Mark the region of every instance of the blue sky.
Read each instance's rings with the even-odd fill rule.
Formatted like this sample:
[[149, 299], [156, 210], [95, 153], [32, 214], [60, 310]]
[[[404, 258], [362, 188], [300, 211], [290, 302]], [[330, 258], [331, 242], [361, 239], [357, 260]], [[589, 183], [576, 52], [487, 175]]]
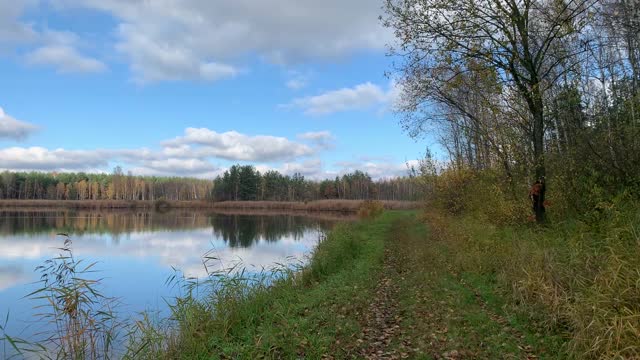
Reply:
[[384, 55], [394, 36], [377, 21], [382, 3], [369, 0], [338, 1], [250, 0], [0, 0], [0, 155], [0, 169], [19, 170], [110, 172], [117, 165], [140, 175], [175, 175], [211, 178], [235, 163], [252, 164], [262, 170], [273, 169], [286, 173], [300, 172], [309, 177], [322, 178], [361, 168], [377, 178], [405, 174], [406, 164], [420, 157], [429, 141], [414, 142], [403, 132], [392, 109], [400, 90], [384, 73], [391, 69], [392, 59]]

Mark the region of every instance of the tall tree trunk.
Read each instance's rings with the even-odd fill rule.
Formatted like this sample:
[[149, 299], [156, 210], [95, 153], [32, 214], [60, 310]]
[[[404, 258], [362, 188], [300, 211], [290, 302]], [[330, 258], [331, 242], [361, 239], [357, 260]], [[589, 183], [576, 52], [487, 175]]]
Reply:
[[[544, 154], [544, 109], [542, 92], [539, 83], [532, 86], [532, 95], [533, 99], [530, 103], [530, 110], [534, 118], [533, 127], [533, 131], [534, 167], [536, 180], [544, 180], [546, 173]], [[544, 205], [536, 207], [535, 215], [537, 223], [543, 223], [545, 220], [545, 212]], [[540, 204], [544, 204], [544, 195], [545, 191], [543, 190], [540, 195]]]

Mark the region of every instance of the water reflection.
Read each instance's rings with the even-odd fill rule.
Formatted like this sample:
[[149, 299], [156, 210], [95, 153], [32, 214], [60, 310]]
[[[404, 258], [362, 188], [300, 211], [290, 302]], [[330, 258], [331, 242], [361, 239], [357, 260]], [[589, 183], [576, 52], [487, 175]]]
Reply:
[[295, 241], [302, 239], [307, 231], [315, 227], [328, 228], [333, 222], [330, 220], [321, 220], [289, 215], [271, 216], [263, 215], [259, 216], [253, 215], [226, 215], [216, 214], [211, 217], [211, 223], [215, 237], [221, 238], [231, 247], [250, 247], [258, 241], [277, 242], [285, 236]]
[[209, 226], [209, 213], [186, 210], [175, 210], [167, 212], [157, 212], [130, 210], [96, 211], [62, 209], [49, 211], [35, 210], [11, 211], [0, 211], [0, 235], [29, 234], [38, 234], [50, 232], [54, 229], [59, 232], [78, 234], [107, 234], [114, 235], [129, 234], [135, 232], [168, 230], [173, 231], [183, 229], [204, 228]]
[[26, 280], [27, 276], [22, 268], [15, 266], [0, 266], [0, 292], [5, 289], [9, 288]]
[[178, 210], [163, 213], [144, 211], [28, 210], [24, 211], [0, 211], [0, 317], [10, 308], [12, 313], [27, 317], [32, 312], [31, 305], [20, 299], [34, 288], [30, 283], [37, 280], [34, 268], [60, 252], [55, 249], [63, 244], [57, 233], [67, 233], [72, 240], [74, 255], [89, 262], [98, 262], [99, 276], [103, 278], [104, 292], [125, 302], [132, 313], [163, 305], [162, 297], [172, 295], [164, 283], [175, 267], [190, 276], [202, 277], [206, 275], [201, 256], [208, 253], [220, 260], [216, 263], [207, 262], [209, 271], [226, 268], [240, 261], [247, 266], [266, 267], [290, 257], [301, 258], [314, 247], [321, 233], [335, 224], [337, 216], [317, 218], [300, 215], [283, 214], [273, 215], [225, 214], [202, 211]]

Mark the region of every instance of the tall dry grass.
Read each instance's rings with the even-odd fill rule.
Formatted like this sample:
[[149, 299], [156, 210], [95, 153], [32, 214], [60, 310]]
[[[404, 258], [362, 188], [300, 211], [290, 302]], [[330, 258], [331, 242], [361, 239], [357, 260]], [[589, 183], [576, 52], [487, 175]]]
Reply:
[[438, 241], [447, 251], [449, 265], [459, 273], [478, 274], [494, 280], [510, 300], [509, 310], [518, 313], [543, 326], [546, 330], [563, 334], [567, 339], [562, 356], [585, 359], [629, 359], [640, 358], [640, 225], [640, 202], [628, 193], [579, 214], [557, 214], [550, 208], [550, 221], [544, 226], [535, 225], [527, 220], [530, 209], [518, 199], [510, 199], [506, 191], [489, 178], [475, 175], [461, 186], [459, 181], [446, 182], [447, 177], [440, 179], [440, 187], [454, 186], [458, 188], [442, 192], [437, 196], [455, 196], [455, 199], [437, 198], [432, 200], [433, 209], [424, 215], [430, 226], [434, 241]]
[[[165, 200], [147, 201], [100, 200], [0, 200], [0, 209], [5, 208], [63, 208], [86, 209], [157, 209], [184, 208], [232, 210], [266, 210], [289, 211], [315, 211], [356, 212], [366, 200], [322, 200], [303, 202], [271, 201], [228, 201], [222, 202], [200, 201], [169, 201]], [[421, 202], [403, 201], [386, 201], [380, 201], [386, 210], [404, 210], [417, 209], [421, 207]]]
[[[218, 202], [213, 205], [213, 209], [249, 209], [272, 210], [307, 211], [319, 211], [356, 212], [360, 209], [365, 200], [316, 200], [318, 201], [300, 202], [257, 201], [238, 201]], [[421, 202], [401, 201], [379, 201], [386, 210], [404, 210], [417, 209], [421, 207]]]

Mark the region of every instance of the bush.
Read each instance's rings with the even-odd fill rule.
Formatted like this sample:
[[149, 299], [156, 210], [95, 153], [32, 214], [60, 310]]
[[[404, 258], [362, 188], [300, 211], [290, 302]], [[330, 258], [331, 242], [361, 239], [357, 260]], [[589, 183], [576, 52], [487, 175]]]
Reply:
[[515, 224], [527, 222], [527, 218], [531, 213], [527, 197], [528, 191], [526, 184], [516, 186], [504, 180], [505, 176], [499, 172], [488, 170], [479, 172], [469, 169], [449, 169], [431, 180], [435, 191], [431, 194], [430, 205], [450, 215], [473, 214], [496, 225]]
[[359, 208], [357, 214], [359, 218], [364, 219], [375, 218], [379, 216], [383, 213], [384, 209], [384, 204], [379, 201], [369, 200], [365, 200]]

